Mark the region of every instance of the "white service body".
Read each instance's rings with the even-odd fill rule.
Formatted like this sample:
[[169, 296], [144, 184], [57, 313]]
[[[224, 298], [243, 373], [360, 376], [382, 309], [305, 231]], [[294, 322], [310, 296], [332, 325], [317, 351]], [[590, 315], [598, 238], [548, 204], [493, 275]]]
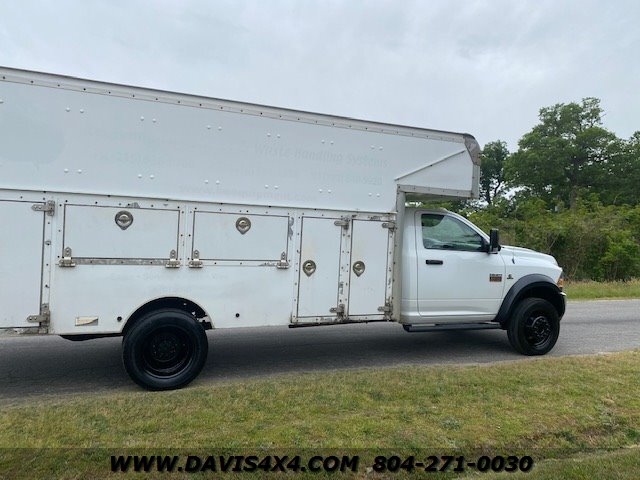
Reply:
[[468, 135], [406, 127], [97, 82], [53, 75], [2, 68], [0, 74], [0, 221], [3, 226], [0, 245], [6, 257], [0, 265], [0, 328], [68, 335], [119, 334], [133, 314], [148, 303], [163, 298], [183, 299], [199, 305], [214, 328], [400, 319], [399, 269], [402, 247], [397, 241], [398, 211], [403, 212], [406, 195], [468, 197], [477, 194], [479, 145]]

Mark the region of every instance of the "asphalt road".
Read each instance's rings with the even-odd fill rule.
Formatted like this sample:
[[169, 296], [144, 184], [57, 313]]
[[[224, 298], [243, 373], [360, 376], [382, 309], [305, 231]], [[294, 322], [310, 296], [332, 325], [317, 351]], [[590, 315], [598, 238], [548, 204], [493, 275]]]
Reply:
[[[396, 323], [373, 323], [364, 325], [347, 325], [294, 329], [282, 327], [209, 331], [209, 357], [204, 370], [192, 385], [202, 385], [299, 372], [409, 365], [468, 364], [518, 360], [531, 361], [511, 350], [505, 331], [498, 330], [425, 333], [407, 333]], [[56, 336], [23, 337], [0, 337], [0, 405], [35, 402], [43, 397], [113, 391], [125, 392], [140, 390], [129, 379], [121, 363], [121, 338], [100, 339], [83, 342], [71, 342]], [[640, 348], [640, 300], [569, 302], [557, 345], [549, 355], [560, 356], [609, 352]]]

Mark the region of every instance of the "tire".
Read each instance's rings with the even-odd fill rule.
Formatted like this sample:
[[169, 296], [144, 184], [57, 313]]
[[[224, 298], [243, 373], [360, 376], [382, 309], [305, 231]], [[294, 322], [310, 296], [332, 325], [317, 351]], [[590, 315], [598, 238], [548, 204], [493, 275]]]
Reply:
[[143, 317], [128, 331], [123, 340], [123, 361], [125, 369], [133, 381], [145, 389], [157, 391], [182, 388], [195, 379], [202, 369], [206, 360], [208, 351], [208, 343], [205, 331], [190, 314], [178, 309], [166, 308], [150, 312]]
[[555, 345], [559, 335], [560, 327], [560, 321], [557, 311], [548, 301], [538, 298], [526, 298], [519, 302], [513, 313], [507, 329], [509, 342], [515, 350], [525, 355], [543, 355], [549, 352]]

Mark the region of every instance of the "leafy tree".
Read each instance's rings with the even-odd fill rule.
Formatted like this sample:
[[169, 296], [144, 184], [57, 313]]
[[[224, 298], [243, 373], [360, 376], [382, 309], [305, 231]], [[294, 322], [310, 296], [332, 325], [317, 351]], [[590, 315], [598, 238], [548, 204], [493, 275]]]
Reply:
[[608, 204], [620, 205], [625, 204], [632, 205], [636, 205], [640, 203], [640, 153], [640, 131], [633, 133], [631, 138], [627, 141], [619, 140], [617, 147], [617, 152], [613, 155], [608, 163], [606, 171], [602, 172], [603, 178], [601, 182], [601, 199]]
[[[449, 202], [447, 206], [465, 215], [486, 231], [493, 227], [500, 228], [503, 243], [527, 247], [553, 255], [570, 279], [625, 280], [640, 276], [640, 130], [625, 141], [602, 127], [602, 111], [598, 98], [585, 98], [579, 103], [559, 104], [541, 109], [538, 124], [520, 140], [518, 152], [510, 155], [504, 142], [496, 141], [486, 144], [482, 154], [480, 187], [481, 201], [458, 203]], [[501, 195], [507, 187], [512, 190], [510, 196]]]
[[602, 127], [602, 111], [599, 100], [595, 98], [584, 98], [581, 103], [557, 104], [553, 106], [542, 108], [539, 113], [539, 123], [519, 141], [519, 150], [507, 159], [505, 168], [511, 184], [524, 186], [531, 193], [542, 198], [549, 204], [564, 203], [575, 209], [579, 193], [594, 191], [594, 180], [608, 178], [602, 174], [614, 154], [618, 152], [618, 144], [616, 136]]
[[608, 232], [607, 239], [607, 247], [598, 264], [597, 276], [609, 280], [628, 280], [640, 273], [640, 245], [632, 237], [631, 233], [627, 230], [617, 231]]
[[481, 154], [480, 197], [490, 206], [503, 189], [505, 184], [504, 173], [504, 165], [509, 153], [506, 142], [498, 140], [486, 144]]

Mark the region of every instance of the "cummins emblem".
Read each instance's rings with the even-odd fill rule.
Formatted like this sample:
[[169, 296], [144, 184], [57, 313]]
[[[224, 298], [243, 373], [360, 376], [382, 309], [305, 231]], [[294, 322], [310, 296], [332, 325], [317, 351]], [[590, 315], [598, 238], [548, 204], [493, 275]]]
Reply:
[[244, 235], [251, 227], [251, 221], [246, 217], [240, 217], [236, 222], [236, 227], [239, 232]]
[[490, 282], [502, 282], [502, 274], [490, 274], [489, 277]]
[[115, 216], [115, 222], [117, 226], [123, 230], [125, 230], [130, 227], [133, 222], [133, 216], [130, 212], [122, 210], [118, 212]]

